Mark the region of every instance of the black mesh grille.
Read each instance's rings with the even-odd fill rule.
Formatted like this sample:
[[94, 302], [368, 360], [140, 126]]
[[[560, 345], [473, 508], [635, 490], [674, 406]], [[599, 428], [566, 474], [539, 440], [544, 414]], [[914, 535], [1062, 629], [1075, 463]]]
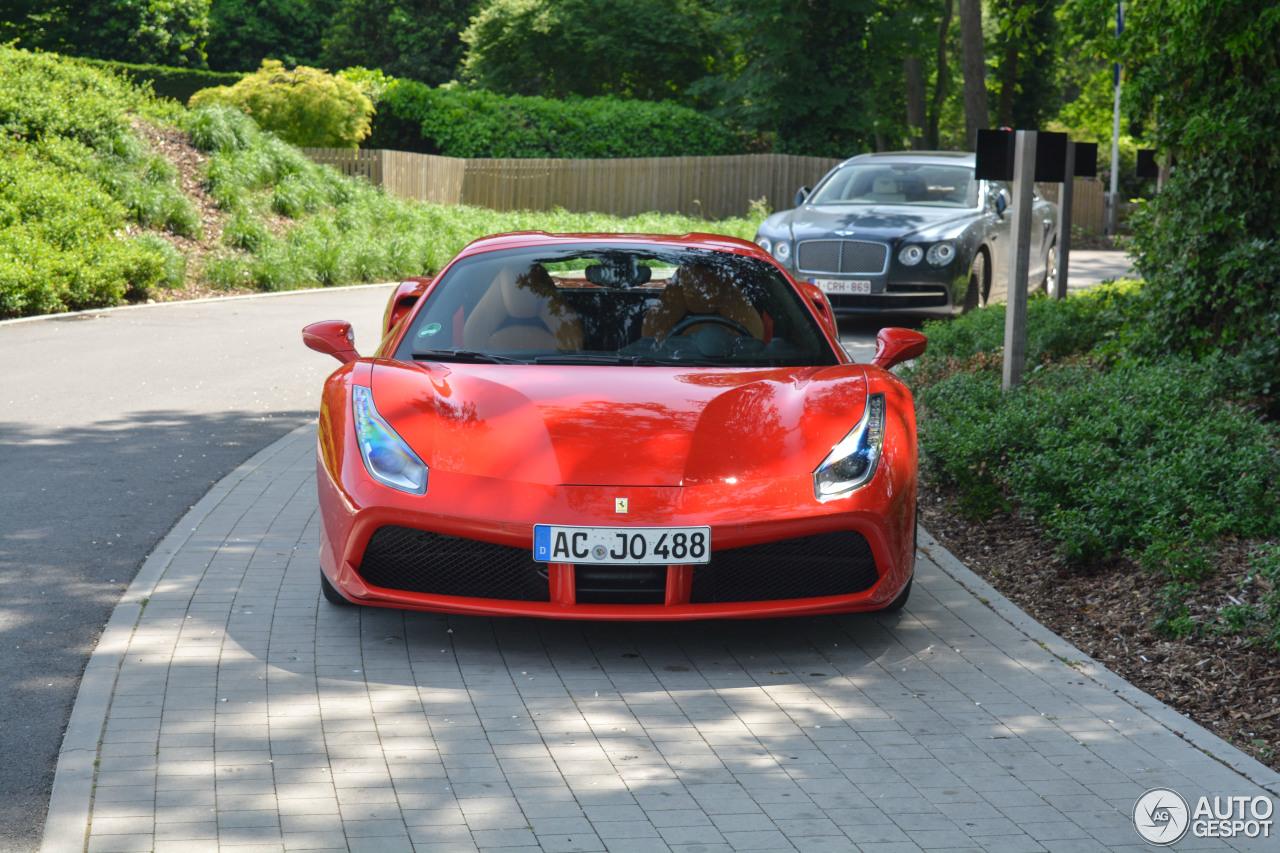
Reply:
[[532, 549], [499, 545], [408, 528], [389, 526], [376, 531], [369, 543], [358, 571], [367, 584], [388, 589], [427, 594], [461, 596], [547, 603], [550, 598], [545, 566], [532, 560]]
[[878, 274], [885, 270], [888, 248], [885, 244], [860, 241], [816, 240], [799, 243], [797, 265], [801, 271], [816, 272]]
[[760, 601], [853, 594], [866, 591], [875, 585], [879, 578], [870, 546], [861, 534], [849, 530], [828, 533], [746, 547], [713, 552], [710, 564], [694, 567], [691, 602], [697, 604], [707, 603]]

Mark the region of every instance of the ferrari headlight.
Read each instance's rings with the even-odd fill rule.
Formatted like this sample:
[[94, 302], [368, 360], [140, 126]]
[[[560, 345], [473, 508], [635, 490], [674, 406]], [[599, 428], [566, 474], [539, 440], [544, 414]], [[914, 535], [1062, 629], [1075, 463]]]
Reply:
[[870, 482], [874, 475], [883, 449], [885, 414], [885, 394], [879, 393], [869, 396], [862, 418], [854, 429], [834, 447], [828, 456], [813, 474], [815, 495], [820, 502], [845, 497]]
[[404, 441], [379, 414], [374, 404], [371, 389], [356, 385], [353, 389], [353, 407], [358, 444], [366, 468], [370, 475], [384, 485], [413, 494], [423, 495], [427, 489], [428, 468]]
[[762, 236], [757, 236], [754, 242], [766, 252], [771, 253], [772, 251], [772, 243], [769, 238]]
[[939, 242], [931, 246], [928, 251], [926, 257], [927, 261], [932, 265], [937, 266], [943, 266], [950, 263], [956, 257], [956, 251], [954, 245], [948, 242]]
[[780, 262], [785, 264], [789, 261], [791, 254], [791, 245], [787, 240], [783, 239], [778, 241], [774, 244], [773, 251], [774, 257]]
[[924, 251], [921, 246], [914, 244], [908, 244], [901, 249], [898, 255], [899, 262], [906, 266], [916, 266], [924, 257]]

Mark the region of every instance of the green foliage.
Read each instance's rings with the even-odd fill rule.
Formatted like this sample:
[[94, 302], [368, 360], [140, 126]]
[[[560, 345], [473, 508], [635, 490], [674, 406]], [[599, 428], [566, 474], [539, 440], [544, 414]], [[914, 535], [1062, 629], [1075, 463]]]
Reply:
[[1121, 46], [1139, 110], [1155, 119], [1150, 126], [1160, 148], [1174, 156], [1177, 164], [1164, 188], [1135, 219], [1133, 244], [1137, 267], [1151, 287], [1142, 342], [1145, 352], [1181, 351], [1201, 356], [1217, 352], [1248, 355], [1257, 388], [1273, 395], [1280, 386], [1280, 360], [1274, 358], [1280, 327], [1280, 118], [1274, 106], [1280, 99], [1280, 7], [1262, 0], [1155, 0], [1135, 6]]
[[559, 101], [538, 97], [502, 96], [490, 92], [434, 88], [402, 79], [386, 89], [369, 147], [411, 150], [470, 158], [545, 157], [592, 158], [684, 156], [742, 153], [737, 137], [722, 124], [691, 109], [668, 102], [623, 101], [612, 97]]
[[220, 86], [232, 86], [245, 75], [238, 73], [221, 73], [196, 69], [128, 63], [109, 60], [81, 59], [82, 63], [109, 71], [121, 73], [135, 85], [144, 89], [149, 85], [157, 97], [173, 99], [185, 105], [191, 95], [202, 89]]
[[[210, 69], [229, 72], [250, 72], [258, 68], [264, 59], [275, 58], [290, 66], [303, 65], [321, 66], [320, 50], [324, 33], [336, 20], [340, 0], [211, 0], [210, 16], [211, 24], [207, 50]], [[205, 85], [232, 85], [225, 83]]]
[[260, 69], [232, 86], [201, 90], [190, 98], [192, 108], [217, 104], [234, 107], [253, 117], [258, 125], [277, 134], [280, 138], [296, 146], [355, 148], [369, 133], [373, 105], [356, 84], [317, 69], [301, 66], [288, 72], [278, 60], [264, 60]]
[[816, 0], [802, 4], [786, 0], [721, 0], [719, 23], [735, 57], [726, 69], [695, 87], [696, 94], [715, 106], [713, 114], [754, 133], [771, 138], [773, 149], [782, 153], [843, 157], [876, 149], [877, 133], [896, 144], [907, 136], [902, 82], [903, 28], [911, 29], [904, 17], [927, 13], [878, 0]]
[[1028, 320], [1029, 351], [1060, 356], [1031, 373], [1022, 387], [1006, 393], [1000, 387], [997, 332], [1003, 312], [977, 311], [950, 324], [929, 324], [930, 350], [908, 374], [922, 415], [920, 430], [925, 473], [961, 488], [963, 508], [977, 515], [1017, 508], [1031, 515], [1069, 561], [1084, 562], [1127, 554], [1147, 569], [1178, 579], [1194, 579], [1208, 570], [1211, 543], [1227, 535], [1264, 536], [1280, 533], [1280, 427], [1224, 396], [1232, 390], [1222, 382], [1232, 371], [1219, 364], [1199, 365], [1182, 358], [1107, 363], [1095, 360], [1125, 325], [1126, 306], [1141, 295], [1125, 284], [1089, 296], [1033, 301]]
[[992, 0], [989, 7], [1000, 33], [994, 58], [995, 75], [999, 83], [999, 93], [994, 93], [996, 124], [1023, 129], [1039, 129], [1046, 118], [1055, 114], [1059, 108], [1060, 92], [1057, 76], [1059, 62], [1054, 46], [1057, 28], [1054, 4], [1028, 0]]
[[479, 87], [501, 93], [552, 97], [612, 95], [645, 100], [679, 99], [690, 85], [713, 70], [713, 60], [724, 50], [712, 27], [712, 14], [701, 0], [492, 0], [478, 13], [461, 37], [468, 46], [464, 67], [467, 77]]
[[209, 0], [50, 0], [7, 0], [0, 8], [0, 39], [20, 39], [24, 47], [100, 59], [147, 64], [203, 68], [205, 61], [204, 48], [209, 28]]
[[452, 80], [463, 57], [463, 46], [460, 34], [481, 5], [480, 0], [434, 0], [430, 3], [410, 2], [403, 0], [339, 0], [339, 7], [326, 31], [321, 61], [333, 68], [360, 66], [379, 69], [391, 76], [414, 80], [431, 85], [439, 85]]
[[172, 166], [147, 154], [130, 127], [131, 116], [168, 114], [170, 110], [122, 79], [57, 57], [4, 47], [0, 49], [0, 124], [5, 132], [0, 147], [0, 316], [16, 316], [114, 304], [125, 298], [143, 298], [179, 275], [172, 247], [139, 231], [131, 222], [195, 236], [200, 228], [193, 209], [177, 188]]

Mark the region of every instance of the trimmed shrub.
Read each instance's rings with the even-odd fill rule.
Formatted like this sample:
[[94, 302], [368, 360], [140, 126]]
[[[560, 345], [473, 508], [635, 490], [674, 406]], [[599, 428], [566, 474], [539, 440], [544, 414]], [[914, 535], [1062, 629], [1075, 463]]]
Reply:
[[669, 102], [629, 101], [611, 97], [586, 98], [561, 101], [538, 97], [502, 96], [487, 91], [435, 88], [411, 81], [397, 80], [384, 91], [372, 132], [364, 147], [404, 150], [468, 158], [609, 158], [718, 155], [743, 153], [741, 142], [726, 126], [697, 111]]

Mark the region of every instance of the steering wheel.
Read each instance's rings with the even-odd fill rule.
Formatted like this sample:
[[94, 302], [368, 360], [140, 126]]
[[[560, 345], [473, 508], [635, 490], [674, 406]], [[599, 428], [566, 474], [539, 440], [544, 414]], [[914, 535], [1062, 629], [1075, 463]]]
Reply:
[[667, 333], [668, 337], [679, 335], [692, 326], [707, 323], [723, 326], [743, 336], [754, 337], [751, 331], [744, 324], [718, 314], [688, 314], [675, 324]]

